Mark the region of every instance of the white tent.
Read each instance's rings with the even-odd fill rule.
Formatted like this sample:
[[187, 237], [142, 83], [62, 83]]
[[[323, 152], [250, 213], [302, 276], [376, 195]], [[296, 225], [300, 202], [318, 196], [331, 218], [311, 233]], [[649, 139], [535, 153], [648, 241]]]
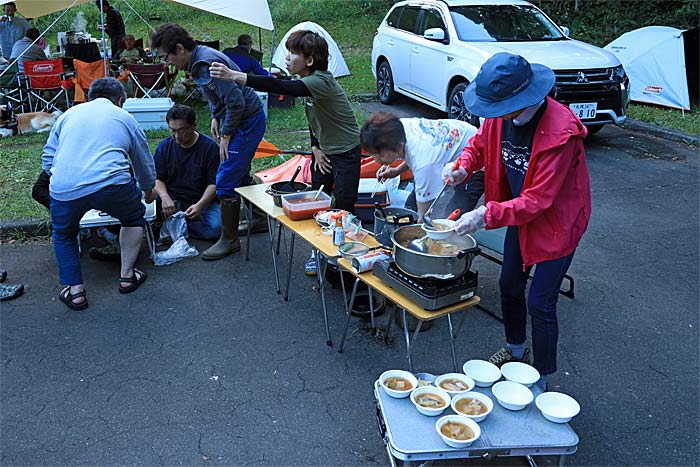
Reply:
[[690, 110], [690, 104], [686, 71], [686, 62], [683, 31], [675, 28], [662, 26], [648, 26], [626, 33], [603, 48], [618, 56], [630, 80], [630, 100], [686, 110]]
[[287, 39], [292, 32], [299, 30], [308, 30], [315, 31], [326, 39], [329, 49], [329, 63], [328, 70], [332, 72], [334, 77], [350, 75], [350, 72], [337, 44], [329, 33], [321, 26], [313, 22], [307, 21], [298, 24], [292, 27], [285, 35], [280, 42], [272, 58], [273, 65], [286, 70], [285, 61], [285, 57], [289, 53], [285, 45]]
[[[267, 0], [169, 0], [169, 1], [209, 12], [268, 30], [273, 30], [274, 28]], [[0, 5], [14, 1], [19, 12], [24, 16], [30, 18], [40, 17], [58, 11], [65, 10], [70, 7], [89, 2], [94, 2], [94, 0], [0, 0]], [[112, 0], [112, 4], [118, 8], [120, 2]], [[131, 0], [123, 0], [128, 2]]]

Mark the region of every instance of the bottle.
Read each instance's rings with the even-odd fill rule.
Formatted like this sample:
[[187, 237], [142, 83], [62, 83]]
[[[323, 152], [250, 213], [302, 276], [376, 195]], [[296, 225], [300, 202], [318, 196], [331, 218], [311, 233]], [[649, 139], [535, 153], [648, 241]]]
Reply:
[[344, 230], [342, 224], [342, 220], [337, 218], [333, 234], [333, 245], [339, 246], [345, 242], [344, 235]]

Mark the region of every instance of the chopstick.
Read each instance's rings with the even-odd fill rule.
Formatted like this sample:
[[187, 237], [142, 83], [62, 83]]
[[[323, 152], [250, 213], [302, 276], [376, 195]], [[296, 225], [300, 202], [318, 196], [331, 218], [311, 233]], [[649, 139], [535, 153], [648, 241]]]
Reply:
[[[383, 183], [386, 179], [383, 177], [379, 179], [378, 178], [373, 190], [373, 191], [371, 195], [371, 198], [375, 198], [374, 197], [381, 183]], [[385, 164], [380, 167], [382, 168], [388, 166]]]

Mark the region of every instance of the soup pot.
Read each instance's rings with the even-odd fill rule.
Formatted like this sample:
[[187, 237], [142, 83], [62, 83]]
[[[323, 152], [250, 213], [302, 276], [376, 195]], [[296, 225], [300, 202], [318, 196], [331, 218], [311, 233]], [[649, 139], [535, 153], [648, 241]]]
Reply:
[[409, 225], [397, 228], [391, 235], [393, 246], [394, 259], [398, 267], [406, 274], [421, 279], [430, 279], [447, 280], [460, 277], [468, 271], [475, 256], [481, 251], [475, 239], [471, 235], [461, 236], [454, 234], [444, 241], [460, 248], [456, 254], [448, 255], [440, 255], [412, 250], [408, 246], [411, 240], [424, 237], [426, 233], [420, 225]]
[[273, 201], [275, 206], [282, 208], [281, 196], [285, 194], [309, 191], [311, 185], [301, 182], [293, 181], [290, 188], [290, 181], [282, 181], [271, 184], [265, 192], [273, 197]]
[[[399, 227], [409, 225], [415, 224], [418, 218], [417, 212], [406, 208], [391, 207], [380, 210], [375, 209], [374, 216], [374, 235], [377, 241], [388, 247], [392, 246], [391, 234]], [[393, 217], [392, 222], [385, 219]]]

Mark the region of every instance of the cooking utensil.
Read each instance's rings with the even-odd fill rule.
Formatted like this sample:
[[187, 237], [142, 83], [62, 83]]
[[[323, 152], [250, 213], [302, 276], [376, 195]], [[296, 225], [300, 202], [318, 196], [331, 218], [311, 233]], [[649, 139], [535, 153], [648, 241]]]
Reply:
[[374, 215], [374, 234], [377, 241], [388, 247], [392, 247], [391, 235], [398, 227], [402, 226], [415, 224], [418, 217], [417, 212], [403, 208], [391, 207], [381, 208], [381, 204], [378, 210], [376, 209]]
[[287, 184], [281, 187], [279, 191], [284, 191], [291, 192], [289, 191], [293, 189], [295, 179], [301, 171], [302, 167], [298, 165], [292, 177], [287, 183]]
[[[435, 199], [433, 201], [428, 209], [423, 216], [424, 225], [426, 225], [433, 230], [437, 230], [433, 224], [432, 219], [429, 215], [431, 213], [434, 206], [437, 201], [442, 195], [444, 191], [449, 184], [449, 181], [445, 181], [445, 183]], [[460, 166], [459, 161], [460, 160], [456, 160], [453, 165], [453, 170], [458, 170]]]
[[394, 231], [391, 236], [394, 260], [399, 268], [405, 273], [413, 277], [421, 279], [431, 279], [446, 280], [460, 277], [469, 270], [473, 258], [481, 251], [475, 239], [469, 235], [464, 236], [454, 235], [450, 236], [448, 241], [460, 249], [455, 255], [439, 255], [423, 252], [418, 252], [408, 247], [410, 241], [424, 235], [424, 231], [420, 225], [410, 225], [401, 227]]
[[379, 201], [374, 201], [374, 205], [376, 210], [375, 213], [375, 219], [376, 217], [376, 211], [377, 211], [381, 214], [381, 218], [384, 220], [386, 220], [386, 215]]
[[[444, 240], [453, 234], [454, 223], [450, 228], [441, 230], [426, 228], [425, 223], [423, 229], [426, 234], [423, 237], [414, 239], [409, 243], [408, 247], [418, 252], [427, 252], [428, 250], [425, 240], [426, 238], [430, 238], [434, 240]], [[447, 217], [447, 220], [452, 221], [456, 220], [461, 213], [461, 209], [457, 208]]]
[[281, 189], [290, 183], [287, 181], [282, 181], [271, 184], [265, 192], [273, 197], [273, 201], [275, 206], [282, 208], [281, 196], [286, 194], [300, 192], [304, 192], [310, 190], [310, 185], [302, 182], [294, 182], [291, 186], [286, 189]]
[[322, 191], [324, 187], [322, 184], [316, 193], [313, 198], [313, 200], [316, 200]]

